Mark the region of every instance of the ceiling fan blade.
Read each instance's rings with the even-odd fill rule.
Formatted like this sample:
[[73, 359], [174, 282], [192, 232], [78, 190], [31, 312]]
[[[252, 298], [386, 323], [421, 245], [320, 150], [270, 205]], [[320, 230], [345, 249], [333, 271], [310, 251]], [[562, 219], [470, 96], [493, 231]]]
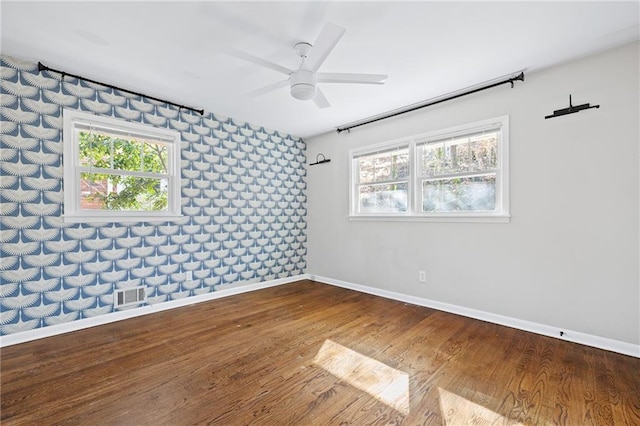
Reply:
[[266, 86], [252, 91], [247, 93], [246, 95], [250, 97], [254, 97], [273, 91], [286, 86], [290, 83], [288, 79], [286, 80], [280, 81]]
[[317, 73], [317, 81], [324, 83], [344, 83], [367, 84], [384, 84], [388, 76], [383, 74], [364, 74], [342, 73]]
[[293, 74], [293, 70], [264, 59], [234, 48], [225, 48], [223, 52], [236, 57], [262, 66], [276, 71], [288, 75]]
[[318, 88], [316, 88], [316, 94], [314, 98], [314, 102], [318, 108], [325, 108], [330, 107], [330, 104], [325, 96], [322, 91]]
[[305, 67], [314, 72], [317, 71], [341, 38], [345, 31], [345, 29], [332, 23], [327, 23], [323, 28], [318, 38], [312, 48], [305, 62]]

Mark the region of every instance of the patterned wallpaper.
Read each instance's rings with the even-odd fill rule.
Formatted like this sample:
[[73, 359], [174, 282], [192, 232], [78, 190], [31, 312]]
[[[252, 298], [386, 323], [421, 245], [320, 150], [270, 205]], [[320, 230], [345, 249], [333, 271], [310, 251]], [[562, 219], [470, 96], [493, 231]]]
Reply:
[[[304, 274], [306, 249], [306, 146], [301, 139], [209, 113], [202, 116], [143, 98], [67, 77], [61, 84], [59, 74], [39, 73], [36, 64], [1, 55], [0, 135], [0, 334], [4, 335], [105, 314], [113, 312], [113, 290], [144, 285], [147, 290], [147, 304], [153, 304], [212, 292], [222, 285], [239, 282], [258, 282]], [[62, 108], [71, 108], [177, 130], [182, 134], [182, 219], [172, 222], [81, 224], [62, 223], [63, 204]], [[192, 271], [194, 281], [186, 281], [186, 271]]]

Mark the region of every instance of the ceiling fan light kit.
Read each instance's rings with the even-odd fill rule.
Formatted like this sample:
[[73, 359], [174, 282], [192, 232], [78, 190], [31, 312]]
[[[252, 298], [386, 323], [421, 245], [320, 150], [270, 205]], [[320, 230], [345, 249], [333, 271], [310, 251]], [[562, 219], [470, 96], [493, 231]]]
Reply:
[[317, 85], [317, 83], [372, 84], [384, 84], [388, 75], [376, 74], [329, 73], [318, 73], [318, 70], [346, 31], [344, 28], [330, 23], [326, 23], [314, 45], [304, 42], [294, 44], [294, 51], [301, 58], [301, 62], [297, 70], [292, 70], [245, 52], [232, 51], [237, 57], [285, 74], [288, 76], [287, 80], [280, 81], [248, 93], [249, 96], [258, 96], [289, 85], [291, 97], [304, 101], [313, 100], [317, 107], [325, 108], [330, 106], [329, 102]]
[[301, 69], [291, 74], [289, 79], [290, 83], [290, 92], [293, 97], [299, 100], [312, 100], [316, 95], [316, 87], [317, 79], [316, 74], [308, 70]]

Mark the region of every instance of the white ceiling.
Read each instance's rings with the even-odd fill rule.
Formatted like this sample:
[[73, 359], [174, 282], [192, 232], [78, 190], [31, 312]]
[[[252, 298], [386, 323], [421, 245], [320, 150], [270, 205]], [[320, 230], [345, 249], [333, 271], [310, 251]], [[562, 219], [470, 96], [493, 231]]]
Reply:
[[[212, 2], [32, 2], [3, 0], [0, 5], [2, 53], [62, 70], [233, 118], [306, 138], [333, 130], [339, 126], [522, 70], [531, 71], [639, 39], [639, 2]], [[239, 49], [291, 68], [297, 68], [299, 60], [292, 48], [299, 41], [313, 42], [327, 21], [346, 28], [346, 33], [321, 68], [322, 72], [378, 73], [390, 75], [385, 86], [326, 84], [320, 86], [332, 106], [320, 110], [312, 102], [292, 99], [286, 87], [256, 98], [245, 96], [248, 92], [287, 77], [225, 53], [225, 49]]]

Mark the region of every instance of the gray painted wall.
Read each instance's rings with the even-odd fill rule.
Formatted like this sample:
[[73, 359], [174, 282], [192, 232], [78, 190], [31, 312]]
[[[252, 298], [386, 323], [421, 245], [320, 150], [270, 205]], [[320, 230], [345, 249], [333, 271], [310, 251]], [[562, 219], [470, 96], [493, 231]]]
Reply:
[[[526, 75], [526, 82], [517, 84], [514, 89], [504, 86], [353, 130], [350, 134], [330, 133], [308, 140], [308, 158], [313, 159], [321, 152], [332, 162], [308, 169], [308, 273], [521, 319], [636, 344], [640, 342], [639, 235], [639, 43], [629, 45]], [[510, 179], [511, 221], [507, 224], [349, 221], [348, 216], [348, 149], [502, 115], [510, 115]], [[545, 121], [544, 116], [568, 105], [568, 94], [572, 93], [574, 105], [585, 103], [600, 104], [601, 108]], [[427, 270], [428, 283], [418, 283], [418, 270]]]

